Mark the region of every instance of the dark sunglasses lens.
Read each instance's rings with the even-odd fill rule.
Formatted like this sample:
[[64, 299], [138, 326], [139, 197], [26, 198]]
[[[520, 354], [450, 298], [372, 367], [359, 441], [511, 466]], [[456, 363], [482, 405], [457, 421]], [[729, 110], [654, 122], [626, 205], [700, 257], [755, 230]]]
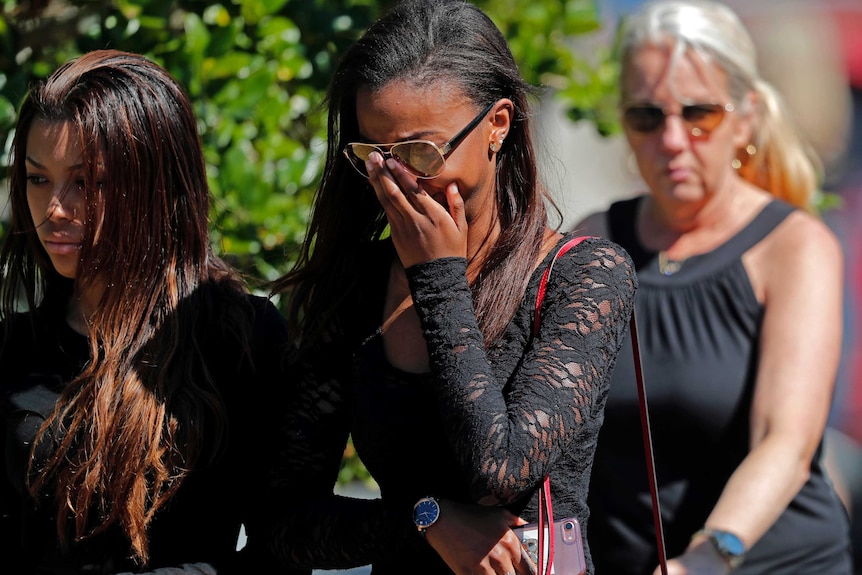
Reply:
[[721, 105], [705, 104], [691, 105], [683, 106], [681, 114], [685, 122], [705, 133], [707, 133], [716, 128], [721, 122], [724, 116], [724, 109]]
[[430, 143], [417, 141], [393, 145], [390, 151], [391, 155], [394, 157], [417, 176], [424, 178], [431, 178], [437, 175], [442, 171], [444, 164], [444, 159], [438, 149]]
[[625, 109], [623, 117], [624, 122], [631, 130], [641, 133], [650, 133], [655, 131], [662, 125], [665, 116], [663, 110], [654, 106], [633, 106]]

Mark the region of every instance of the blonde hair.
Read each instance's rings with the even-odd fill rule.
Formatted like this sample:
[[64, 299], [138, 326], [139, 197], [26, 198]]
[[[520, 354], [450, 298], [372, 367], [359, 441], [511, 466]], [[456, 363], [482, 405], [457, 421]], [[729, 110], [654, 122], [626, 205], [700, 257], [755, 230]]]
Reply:
[[750, 113], [748, 93], [754, 93], [757, 103], [751, 144], [757, 151], [751, 156], [744, 148], [738, 152], [740, 176], [774, 196], [798, 207], [811, 210], [820, 177], [821, 163], [815, 152], [804, 140], [797, 127], [790, 121], [785, 104], [777, 90], [760, 76], [755, 46], [748, 32], [736, 14], [724, 4], [707, 0], [656, 0], [646, 4], [626, 21], [622, 41], [623, 80], [627, 63], [634, 51], [646, 45], [657, 44], [670, 40], [673, 44], [672, 64], [691, 50], [706, 62], [712, 62], [726, 73], [731, 100], [740, 113]]

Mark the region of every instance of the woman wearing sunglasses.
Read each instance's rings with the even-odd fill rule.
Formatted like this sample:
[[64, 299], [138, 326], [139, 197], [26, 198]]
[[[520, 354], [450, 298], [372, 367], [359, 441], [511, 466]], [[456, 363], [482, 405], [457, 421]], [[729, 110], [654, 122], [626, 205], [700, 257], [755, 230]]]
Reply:
[[[323, 179], [314, 203], [308, 236], [295, 268], [276, 284], [289, 299], [288, 316], [299, 332], [298, 397], [287, 410], [275, 487], [287, 499], [274, 528], [273, 547], [291, 566], [330, 568], [373, 563], [374, 574], [528, 574], [533, 568], [510, 527], [537, 518], [538, 488], [550, 474], [555, 516], [587, 519], [586, 496], [591, 461], [610, 374], [631, 311], [635, 282], [628, 255], [603, 238], [586, 240], [557, 260], [544, 299], [538, 336], [532, 340], [532, 320], [540, 277], [567, 238], [548, 227], [545, 192], [538, 180], [529, 124], [528, 91], [501, 33], [481, 10], [463, 1], [411, 0], [401, 3], [369, 29], [341, 60], [329, 91], [329, 143]], [[357, 501], [335, 496], [332, 491], [348, 436], [381, 489], [382, 500]]]
[[[820, 463], [822, 440], [839, 359], [842, 299], [842, 254], [835, 236], [809, 211], [817, 182], [814, 162], [791, 125], [777, 94], [758, 74], [753, 43], [739, 20], [725, 5], [693, 0], [650, 3], [625, 23], [621, 85], [623, 128], [650, 194], [613, 204], [608, 212], [590, 217], [579, 229], [618, 241], [632, 254], [640, 281], [637, 303], [641, 349], [649, 398], [659, 494], [670, 574], [723, 574], [734, 569], [744, 574], [850, 573], [847, 517]], [[590, 540], [598, 573], [647, 575], [660, 572], [648, 481], [642, 448], [633, 365], [624, 352], [614, 374], [592, 476]]]

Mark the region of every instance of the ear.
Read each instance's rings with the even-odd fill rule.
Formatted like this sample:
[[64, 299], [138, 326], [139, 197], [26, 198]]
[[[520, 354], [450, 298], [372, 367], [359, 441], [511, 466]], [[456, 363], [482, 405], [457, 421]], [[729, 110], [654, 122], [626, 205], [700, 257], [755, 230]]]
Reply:
[[754, 92], [750, 91], [745, 96], [743, 100], [739, 105], [739, 112], [736, 116], [734, 124], [733, 141], [737, 149], [741, 149], [751, 143], [756, 129], [759, 116], [759, 107], [760, 103], [758, 95]]
[[514, 104], [509, 98], [501, 98], [492, 109], [489, 118], [492, 126], [489, 138], [489, 142], [496, 142], [501, 144], [508, 135], [513, 121], [514, 113]]

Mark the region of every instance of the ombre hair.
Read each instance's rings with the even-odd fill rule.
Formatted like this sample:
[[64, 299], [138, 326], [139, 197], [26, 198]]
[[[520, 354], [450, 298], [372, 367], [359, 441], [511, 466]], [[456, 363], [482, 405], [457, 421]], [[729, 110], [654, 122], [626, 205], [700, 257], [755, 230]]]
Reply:
[[[84, 538], [118, 524], [131, 542], [132, 554], [144, 565], [148, 559], [147, 525], [171, 497], [192, 468], [215, 458], [222, 444], [226, 411], [200, 353], [209, 332], [227, 330], [244, 345], [251, 331], [244, 284], [235, 272], [213, 254], [209, 240], [209, 191], [201, 145], [192, 108], [183, 90], [165, 70], [141, 55], [107, 50], [91, 52], [68, 62], [28, 92], [21, 105], [12, 148], [10, 176], [11, 226], [0, 254], [4, 278], [0, 290], [0, 318], [7, 319], [24, 305], [36, 322], [63, 321], [70, 296], [96, 286], [102, 294], [89, 325], [90, 361], [66, 388], [35, 441], [29, 476], [34, 497], [53, 490], [60, 540]], [[26, 198], [26, 143], [32, 125], [36, 121], [66, 123], [81, 149], [85, 202], [85, 233], [75, 279], [65, 279], [55, 271], [36, 234]]]
[[821, 171], [820, 160], [792, 123], [783, 100], [774, 87], [762, 78], [758, 69], [755, 45], [738, 16], [725, 4], [707, 0], [658, 0], [647, 3], [625, 21], [622, 43], [623, 72], [620, 85], [624, 91], [627, 68], [633, 53], [643, 46], [672, 43], [671, 65], [691, 52], [706, 62], [711, 62], [726, 73], [730, 97], [738, 113], [751, 113], [748, 94], [753, 93], [757, 102], [753, 124], [753, 144], [757, 151], [751, 156], [743, 149], [738, 151], [739, 172], [742, 177], [773, 195], [803, 209], [811, 210]]

